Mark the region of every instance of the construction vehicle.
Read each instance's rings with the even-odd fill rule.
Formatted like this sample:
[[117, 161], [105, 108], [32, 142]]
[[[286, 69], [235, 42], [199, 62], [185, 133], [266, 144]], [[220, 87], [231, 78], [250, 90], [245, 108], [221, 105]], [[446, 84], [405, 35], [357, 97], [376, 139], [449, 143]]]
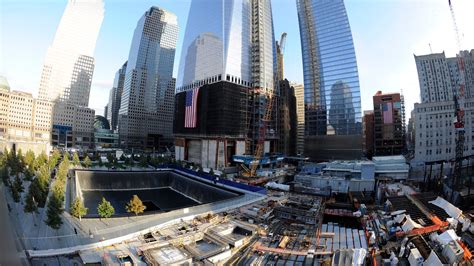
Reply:
[[[464, 110], [464, 60], [461, 54], [461, 47], [458, 28], [456, 23], [456, 19], [454, 11], [451, 1], [452, 0], [448, 0], [455, 31], [456, 35], [457, 47], [459, 51], [457, 55], [458, 64], [460, 76], [459, 83], [459, 88], [457, 89], [453, 87], [453, 97], [455, 109], [455, 119], [454, 126], [456, 133], [456, 139], [454, 172], [452, 178], [451, 187], [453, 191], [460, 188], [461, 178], [461, 171], [463, 156], [465, 138], [464, 115], [465, 111]], [[454, 199], [454, 193], [451, 193], [451, 201], [455, 200]]]

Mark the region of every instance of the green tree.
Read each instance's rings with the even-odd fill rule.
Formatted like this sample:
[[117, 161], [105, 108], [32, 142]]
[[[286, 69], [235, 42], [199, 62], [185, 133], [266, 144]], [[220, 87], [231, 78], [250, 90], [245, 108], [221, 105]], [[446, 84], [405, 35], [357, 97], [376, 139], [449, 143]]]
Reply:
[[5, 165], [0, 167], [0, 177], [1, 177], [3, 181], [5, 186], [8, 186], [9, 184], [9, 177], [7, 165], [5, 163]]
[[14, 202], [18, 203], [19, 202], [21, 197], [20, 198], [20, 193], [17, 188], [16, 186], [12, 185], [10, 187], [12, 195], [12, 197], [14, 201]]
[[29, 168], [25, 169], [24, 174], [24, 179], [28, 181], [31, 181], [34, 176], [33, 167], [32, 168], [28, 167]]
[[28, 191], [27, 198], [27, 203], [28, 205], [28, 200], [35, 201], [37, 206], [43, 207], [45, 204], [47, 194], [43, 192], [41, 188], [40, 187], [38, 178], [35, 178], [30, 185]]
[[48, 158], [45, 152], [43, 151], [44, 152], [40, 153], [34, 162], [33, 167], [34, 165], [34, 170], [36, 171], [42, 166], [46, 164], [48, 160]]
[[114, 165], [115, 169], [117, 169], [121, 168], [121, 166], [116, 158], [115, 158], [113, 162], [113, 167]]
[[107, 153], [107, 156], [106, 157], [109, 164], [113, 164], [114, 158], [114, 157], [111, 153]]
[[130, 213], [135, 213], [135, 215], [138, 215], [139, 213], [143, 213], [146, 208], [146, 207], [137, 195], [133, 195], [132, 199], [126, 204], [126, 211]]
[[67, 159], [63, 159], [63, 160], [59, 165], [57, 173], [57, 178], [62, 180], [65, 181], [68, 173], [70, 164], [68, 160]]
[[13, 188], [14, 186], [19, 193], [20, 193], [24, 191], [23, 182], [19, 176], [18, 174], [17, 174], [13, 183]]
[[47, 190], [50, 180], [51, 176], [50, 171], [47, 165], [43, 165], [39, 170], [37, 174], [37, 177], [41, 190], [46, 192], [47, 194]]
[[[31, 212], [38, 212], [38, 205], [32, 193], [28, 193], [25, 201], [24, 212], [30, 213]], [[30, 189], [29, 191], [31, 191]], [[31, 190], [31, 187], [30, 188]]]
[[0, 153], [0, 166], [5, 166], [7, 164], [8, 156], [8, 150], [7, 152], [6, 148], [4, 148], [3, 152]]
[[84, 159], [83, 164], [85, 168], [90, 168], [92, 164], [92, 163], [89, 157], [87, 155]]
[[52, 189], [51, 187], [52, 192], [52, 196], [58, 199], [58, 201], [63, 202], [64, 202], [65, 196], [65, 185], [61, 180], [57, 179], [53, 184]]
[[80, 221], [81, 219], [81, 218], [87, 214], [88, 208], [85, 207], [81, 199], [77, 197], [70, 207], [70, 211], [71, 215], [77, 218], [79, 218]]
[[147, 167], [148, 165], [148, 163], [147, 158], [145, 154], [143, 154], [140, 156], [140, 160], [139, 163], [140, 167]]
[[104, 198], [102, 198], [102, 202], [98, 205], [97, 210], [98, 213], [101, 218], [108, 218], [115, 214], [115, 210], [111, 203]]
[[35, 156], [34, 152], [30, 150], [28, 150], [28, 151], [25, 155], [24, 162], [28, 169], [32, 169], [34, 168]]
[[18, 149], [18, 151], [16, 155], [13, 149], [11, 149], [9, 154], [8, 155], [7, 160], [7, 164], [10, 168], [10, 175], [15, 175], [18, 173], [22, 173], [24, 169], [24, 160], [21, 149]]
[[101, 159], [99, 158], [98, 164], [100, 168], [101, 167], [103, 166], [103, 163]]
[[24, 163], [25, 158], [24, 157], [21, 149], [18, 149], [16, 157], [17, 165], [18, 169], [17, 173], [19, 173], [23, 172], [25, 165], [25, 161]]
[[211, 167], [209, 173], [210, 175], [214, 175], [215, 174], [213, 169]]
[[48, 162], [49, 169], [54, 169], [56, 166], [61, 156], [61, 155], [57, 149], [55, 149], [49, 159]]
[[76, 151], [73, 156], [73, 165], [75, 166], [79, 166], [80, 164], [80, 160], [78, 155]]
[[58, 198], [54, 196], [52, 197], [51, 197], [48, 203], [47, 212], [47, 218], [45, 222], [47, 225], [56, 230], [60, 228], [63, 223], [61, 216], [60, 216], [63, 210], [62, 207], [62, 201]]

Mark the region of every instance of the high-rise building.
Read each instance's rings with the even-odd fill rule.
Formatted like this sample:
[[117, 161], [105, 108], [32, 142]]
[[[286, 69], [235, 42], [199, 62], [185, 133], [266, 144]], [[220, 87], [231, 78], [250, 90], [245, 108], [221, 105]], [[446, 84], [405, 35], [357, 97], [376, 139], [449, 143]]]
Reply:
[[415, 150], [416, 133], [416, 129], [414, 123], [414, 119], [415, 113], [412, 109], [410, 118], [408, 120], [406, 136], [407, 154], [407, 158], [412, 159], [413, 159]]
[[104, 106], [104, 110], [103, 117], [107, 117], [108, 115], [108, 111], [109, 107], [108, 109], [108, 104]]
[[[412, 115], [412, 132], [413, 136], [411, 142], [414, 149], [414, 162], [423, 162], [449, 161], [455, 158], [456, 143], [455, 145], [456, 133], [453, 124], [454, 119], [455, 121], [453, 94], [459, 91], [459, 84], [461, 74], [457, 57], [447, 58], [444, 53], [414, 56], [417, 67], [420, 89], [421, 103], [416, 103]], [[470, 156], [474, 155], [474, 144], [473, 133], [474, 127], [472, 121], [474, 117], [474, 50], [469, 51], [462, 51], [458, 54], [463, 58], [464, 64], [464, 92], [465, 97], [464, 106], [465, 135], [464, 152], [464, 156]]]
[[[94, 60], [93, 55], [97, 39], [104, 15], [104, 5], [102, 0], [75, 0], [68, 2], [52, 44], [48, 49], [43, 68], [39, 89], [39, 99], [50, 101], [54, 103], [53, 113], [53, 133], [52, 140], [60, 140], [62, 132], [70, 136], [72, 140], [67, 143], [58, 143], [58, 145], [86, 147], [93, 147], [93, 116], [74, 115], [78, 117], [92, 119], [92, 121], [78, 120], [71, 120], [62, 114], [66, 109], [70, 111], [91, 112], [88, 108], [90, 90], [94, 68]], [[90, 129], [82, 126], [86, 124], [91, 125]], [[57, 132], [58, 127], [62, 129]]]
[[422, 103], [437, 102], [448, 101], [453, 99], [453, 90], [451, 80], [450, 69], [446, 58], [444, 52], [442, 53], [418, 56], [414, 55], [418, 73], [420, 88], [420, 98]]
[[[262, 119], [268, 104], [267, 93], [273, 93], [275, 89], [276, 56], [270, 0], [245, 0], [211, 1], [193, 0], [191, 4], [184, 39], [177, 84], [177, 89], [174, 130], [176, 138], [176, 159], [187, 160], [201, 164], [205, 167], [220, 168], [232, 162], [232, 155], [239, 155], [252, 152], [261, 131]], [[265, 152], [276, 151], [278, 138], [277, 117], [277, 99], [272, 110], [272, 118], [265, 133]], [[192, 119], [195, 123], [185, 124], [187, 115], [184, 108], [189, 104], [191, 107], [196, 100], [197, 106]], [[192, 95], [198, 95], [194, 101]]]
[[[124, 83], [119, 112], [118, 124], [120, 143], [126, 147], [151, 148], [158, 148], [159, 141], [153, 147], [149, 146], [150, 139], [163, 141], [171, 143], [172, 139], [174, 98], [169, 96], [169, 90], [174, 91], [174, 80], [172, 76], [178, 31], [177, 16], [172, 13], [157, 7], [151, 7], [140, 19], [135, 30], [126, 67]], [[119, 82], [121, 69], [119, 71]]]
[[[460, 74], [458, 60], [456, 57], [447, 58], [444, 53], [438, 53], [418, 56], [414, 55], [419, 77], [421, 103], [440, 102], [453, 100], [453, 89], [457, 89], [459, 86]], [[465, 72], [465, 97], [470, 98], [474, 97], [474, 49], [470, 52], [466, 51], [461, 51], [459, 56], [463, 56]]]
[[314, 160], [343, 159], [350, 159], [359, 158], [362, 153], [362, 136], [361, 101], [356, 56], [349, 22], [343, 0], [297, 0], [297, 9], [300, 29], [304, 76], [305, 102], [305, 155]]
[[406, 143], [405, 139], [404, 114], [404, 107], [403, 98], [400, 93], [383, 93], [379, 90], [373, 97], [374, 119], [374, 156], [400, 155], [405, 151]]
[[45, 152], [49, 152], [50, 148], [52, 103], [48, 101], [36, 99], [29, 93], [15, 91], [11, 91], [6, 79], [0, 76], [0, 150], [6, 149], [21, 149], [25, 152], [30, 149], [36, 153]]
[[366, 110], [368, 111], [364, 111], [363, 122], [363, 151], [365, 156], [369, 159], [371, 159], [374, 155], [374, 111], [372, 110]]
[[118, 115], [121, 103], [121, 99], [124, 85], [127, 62], [125, 62], [120, 69], [116, 72], [113, 85], [109, 93], [109, 97], [108, 108], [106, 117], [109, 122], [110, 126], [110, 130], [116, 130], [118, 125]]
[[297, 145], [297, 129], [298, 125], [297, 116], [297, 103], [295, 95], [295, 89], [289, 82], [286, 78], [285, 80], [280, 80], [279, 84], [278, 107], [278, 112], [277, 123], [279, 127], [278, 132], [280, 137], [278, 145], [277, 151], [284, 154], [288, 156], [293, 156], [297, 154], [296, 143]]
[[304, 95], [304, 86], [301, 84], [293, 83], [290, 85], [294, 88], [297, 107], [296, 106], [297, 120], [297, 133], [296, 148], [297, 154], [303, 154], [304, 152], [304, 136], [305, 126], [305, 122]]

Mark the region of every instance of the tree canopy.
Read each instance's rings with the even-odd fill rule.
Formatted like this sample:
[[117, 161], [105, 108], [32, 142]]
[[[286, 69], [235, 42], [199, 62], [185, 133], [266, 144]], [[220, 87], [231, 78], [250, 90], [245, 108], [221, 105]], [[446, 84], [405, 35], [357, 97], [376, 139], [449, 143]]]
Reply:
[[143, 213], [146, 208], [146, 207], [137, 195], [133, 195], [132, 199], [127, 203], [126, 207], [126, 211], [130, 213], [134, 213], [136, 215], [140, 214], [138, 213]]
[[102, 202], [98, 205], [97, 210], [98, 213], [101, 218], [108, 218], [115, 214], [115, 210], [111, 203], [104, 198], [102, 198]]
[[80, 198], [76, 198], [70, 207], [70, 211], [71, 215], [75, 217], [80, 219], [87, 214], [88, 208], [85, 207], [81, 199]]

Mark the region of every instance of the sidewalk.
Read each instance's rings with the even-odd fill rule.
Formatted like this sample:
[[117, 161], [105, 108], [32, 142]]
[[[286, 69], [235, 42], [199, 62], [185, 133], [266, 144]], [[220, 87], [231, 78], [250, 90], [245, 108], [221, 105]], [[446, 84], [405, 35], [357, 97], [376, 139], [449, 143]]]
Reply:
[[28, 265], [25, 254], [16, 234], [13, 226], [10, 219], [10, 215], [7, 204], [5, 200], [5, 193], [9, 193], [2, 183], [0, 186], [0, 234], [1, 238], [0, 245], [0, 265]]

